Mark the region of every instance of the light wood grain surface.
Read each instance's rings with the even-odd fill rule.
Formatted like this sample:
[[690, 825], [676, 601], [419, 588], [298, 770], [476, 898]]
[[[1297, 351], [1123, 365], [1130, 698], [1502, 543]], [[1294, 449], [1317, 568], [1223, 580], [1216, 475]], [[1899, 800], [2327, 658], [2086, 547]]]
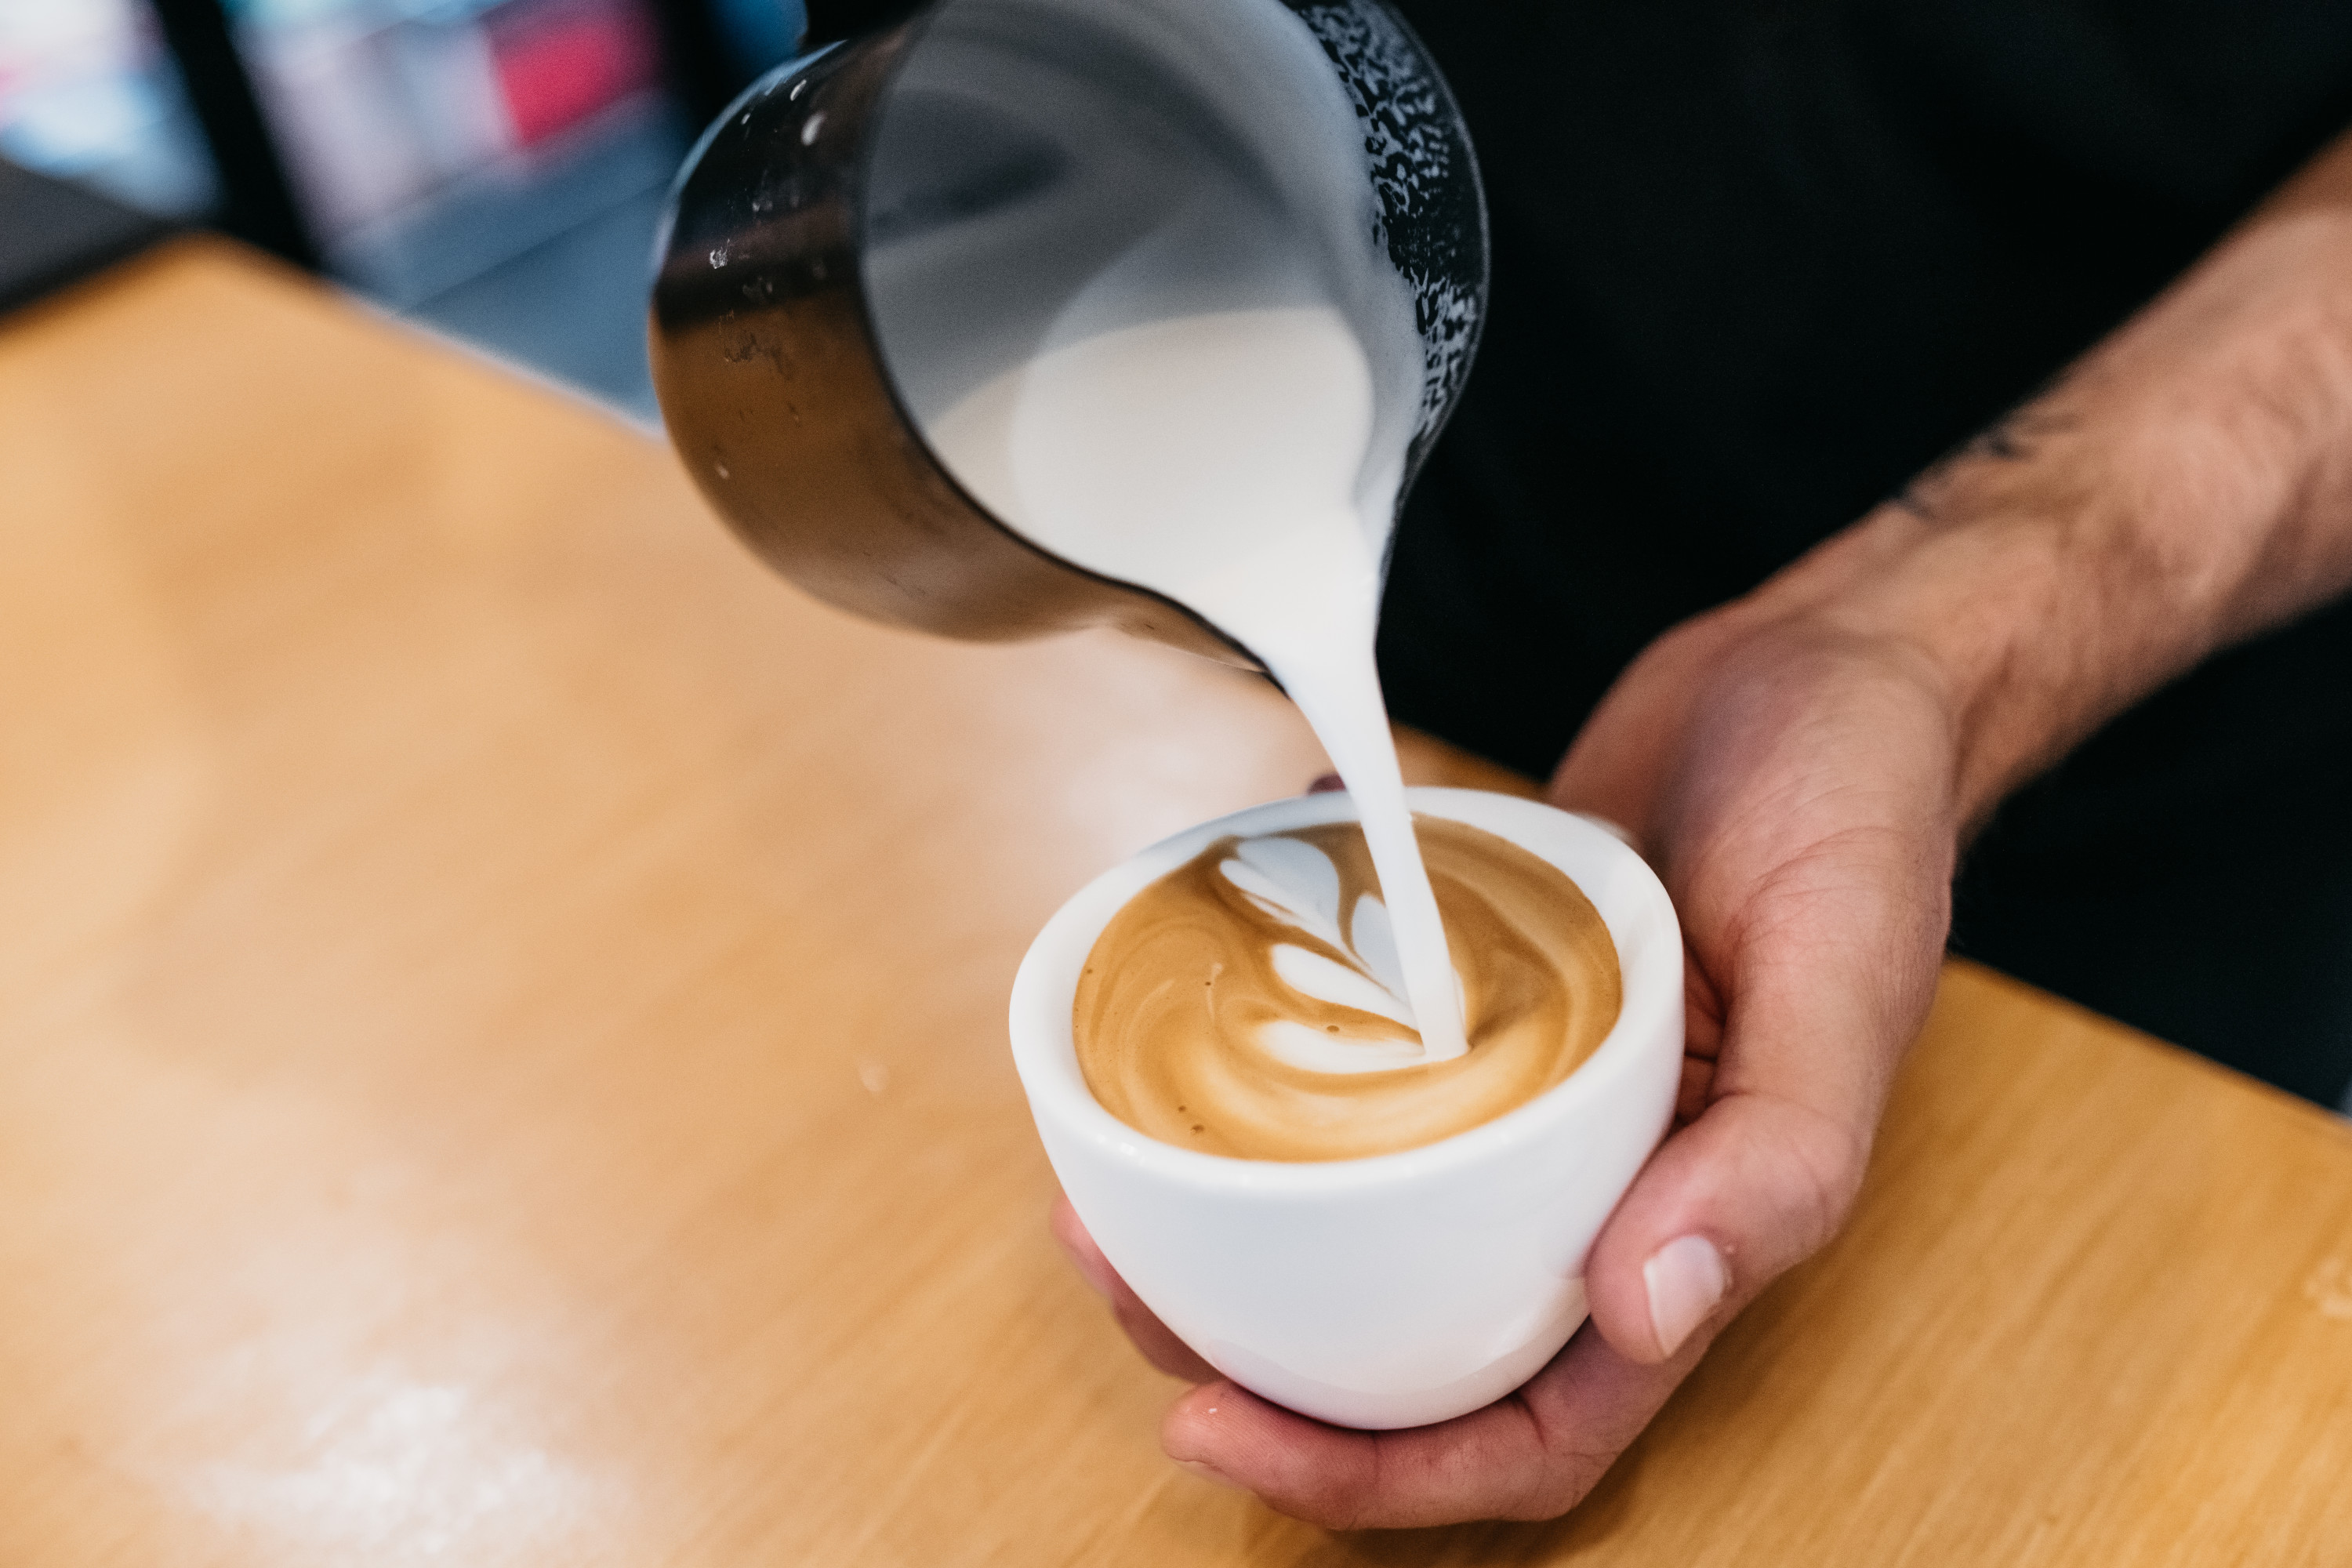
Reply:
[[[1794, 1564], [2352, 1563], [2352, 1142], [2343, 1123], [1982, 972], [1957, 965], [1904, 1079], [1852, 1230], [1752, 1310], [1586, 1507], [1559, 1524], [1335, 1537], [1178, 1474], [1156, 1451], [1168, 1384], [1137, 1362], [1045, 1236], [1049, 1181], [1008, 1061], [1000, 1016], [1024, 941], [1062, 897], [1109, 861], [1170, 829], [1303, 784], [1322, 760], [1293, 712], [1261, 684], [1174, 655], [1094, 637], [1003, 648], [938, 645], [845, 621], [762, 574], [701, 510], [657, 443], [216, 246], [190, 244], [0, 326], [0, 1564]], [[1415, 773], [1477, 783], [1475, 764], [1421, 744]]]

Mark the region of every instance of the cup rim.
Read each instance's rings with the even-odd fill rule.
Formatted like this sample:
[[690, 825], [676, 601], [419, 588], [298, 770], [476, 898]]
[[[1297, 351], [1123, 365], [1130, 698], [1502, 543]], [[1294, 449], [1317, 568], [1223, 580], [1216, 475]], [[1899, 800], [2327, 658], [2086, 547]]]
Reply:
[[[1245, 808], [1171, 835], [1102, 873], [1072, 896], [1038, 932], [1016, 973], [1009, 1011], [1014, 1059], [1037, 1118], [1123, 1162], [1188, 1186], [1281, 1198], [1423, 1181], [1435, 1174], [1489, 1162], [1525, 1143], [1556, 1135], [1612, 1094], [1668, 1032], [1663, 1027], [1682, 1003], [1683, 957], [1679, 926], [1665, 890], [1648, 864], [1613, 832], [1588, 818], [1519, 796], [1456, 788], [1418, 787], [1405, 792], [1412, 809], [1503, 836], [1569, 875], [1601, 912], [1617, 949], [1622, 1000], [1618, 1018], [1593, 1053], [1559, 1083], [1496, 1118], [1415, 1148], [1333, 1161], [1276, 1162], [1208, 1153], [1161, 1142], [1119, 1121], [1095, 1100], [1076, 1060], [1073, 1019], [1076, 984], [1087, 956], [1113, 915], [1145, 887], [1227, 834], [1264, 834], [1357, 819], [1354, 801], [1344, 791], [1297, 796]], [[1670, 1047], [1682, 1051], [1682, 1031], [1674, 1029]]]

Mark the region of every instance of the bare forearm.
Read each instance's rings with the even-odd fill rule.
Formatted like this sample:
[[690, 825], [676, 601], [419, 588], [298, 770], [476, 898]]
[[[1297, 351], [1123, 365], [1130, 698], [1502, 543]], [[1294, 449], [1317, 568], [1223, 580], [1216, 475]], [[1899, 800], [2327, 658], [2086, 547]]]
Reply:
[[2352, 135], [2340, 140], [2162, 296], [2035, 398], [1887, 505], [1767, 584], [1738, 613], [1769, 616], [1801, 609], [1842, 631], [1902, 648], [1948, 693], [1959, 756], [1954, 800], [1969, 822], [2106, 719], [2215, 650], [2291, 619], [2352, 588]]

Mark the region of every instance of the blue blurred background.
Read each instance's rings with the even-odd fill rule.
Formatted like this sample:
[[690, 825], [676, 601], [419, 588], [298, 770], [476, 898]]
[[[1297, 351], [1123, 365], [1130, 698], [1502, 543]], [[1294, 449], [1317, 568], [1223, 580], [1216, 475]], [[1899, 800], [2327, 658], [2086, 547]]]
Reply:
[[800, 48], [809, 20], [802, 0], [0, 0], [0, 157], [168, 220], [216, 226], [336, 279], [383, 307], [552, 377], [644, 419], [655, 416], [643, 345], [643, 309], [651, 242], [662, 194], [693, 135], [738, 89]]

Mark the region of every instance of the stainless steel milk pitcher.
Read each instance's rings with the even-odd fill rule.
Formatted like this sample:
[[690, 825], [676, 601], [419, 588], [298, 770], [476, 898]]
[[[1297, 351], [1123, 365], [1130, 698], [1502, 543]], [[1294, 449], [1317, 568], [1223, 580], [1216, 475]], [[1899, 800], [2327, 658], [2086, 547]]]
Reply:
[[1247, 650], [1181, 605], [1065, 562], [989, 514], [924, 442], [923, 419], [1027, 357], [1076, 315], [1105, 331], [1191, 310], [1290, 303], [1305, 289], [1345, 316], [1375, 370], [1375, 433], [1401, 454], [1407, 486], [1465, 384], [1485, 310], [1486, 217], [1470, 143], [1449, 90], [1415, 37], [1380, 0], [936, 0], [901, 26], [784, 65], [754, 86], [707, 132], [678, 177], [658, 248], [650, 325], [655, 381], [672, 439], [704, 494], [759, 554], [817, 597], [880, 621], [965, 638], [1003, 639], [1103, 623], [1228, 661], [1255, 666]]

